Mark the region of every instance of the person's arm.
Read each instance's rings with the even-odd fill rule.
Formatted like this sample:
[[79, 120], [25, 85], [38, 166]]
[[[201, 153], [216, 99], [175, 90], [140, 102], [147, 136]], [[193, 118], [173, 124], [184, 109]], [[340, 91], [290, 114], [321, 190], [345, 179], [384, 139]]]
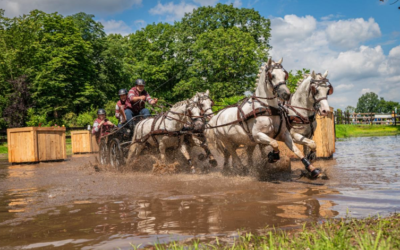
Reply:
[[120, 106], [119, 108], [118, 104], [116, 104], [115, 113], [115, 118], [116, 116], [117, 120], [120, 120], [120, 110], [119, 112]]
[[137, 96], [135, 92], [133, 92], [135, 91], [131, 89], [128, 94], [128, 97], [131, 103], [133, 104], [139, 101], [143, 100], [143, 101], [145, 100], [145, 96]]
[[157, 98], [152, 99], [150, 95], [149, 95], [147, 91], [145, 97], [147, 102], [152, 105], [156, 104], [158, 100]]
[[98, 122], [96, 120], [93, 125], [92, 132], [92, 134], [95, 134], [99, 132], [99, 128], [100, 126]]

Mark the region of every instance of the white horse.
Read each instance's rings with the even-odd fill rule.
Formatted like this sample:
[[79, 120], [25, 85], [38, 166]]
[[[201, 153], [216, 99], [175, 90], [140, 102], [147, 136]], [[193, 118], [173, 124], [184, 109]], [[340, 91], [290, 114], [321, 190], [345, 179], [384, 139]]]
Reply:
[[132, 161], [135, 157], [139, 156], [144, 148], [146, 143], [159, 149], [162, 163], [165, 163], [165, 153], [167, 148], [178, 147], [191, 166], [191, 160], [188, 151], [188, 145], [183, 142], [184, 137], [180, 133], [183, 127], [201, 119], [201, 110], [197, 104], [198, 100], [195, 97], [192, 101], [187, 100], [176, 103], [170, 110], [155, 117], [145, 119], [141, 121], [136, 125], [131, 145], [128, 156], [128, 161]]
[[[270, 146], [274, 149], [268, 156], [268, 162], [274, 162], [279, 160], [279, 150], [277, 140], [282, 141], [301, 159], [305, 159], [303, 153], [296, 147], [288, 130], [281, 114], [281, 110], [278, 105], [277, 96], [285, 100], [290, 99], [290, 92], [286, 85], [288, 74], [282, 67], [282, 59], [276, 63], [269, 59], [265, 66], [261, 67], [256, 89], [255, 94], [237, 107], [233, 107], [222, 110], [210, 120], [209, 127], [206, 131], [207, 140], [221, 146], [220, 141], [225, 146], [224, 155], [224, 170], [228, 170], [228, 165], [229, 157], [232, 156], [232, 161], [233, 165], [236, 169], [240, 168], [239, 173], [246, 170], [243, 166], [235, 150], [241, 145], [245, 145], [253, 149], [259, 143], [262, 152], [265, 152], [265, 146]], [[311, 172], [314, 177], [320, 174], [319, 170], [308, 164], [303, 162], [307, 170]]]
[[[209, 164], [214, 167], [217, 167], [217, 162], [208, 147], [204, 133], [204, 122], [202, 127], [196, 126], [198, 122], [195, 122], [194, 127], [194, 131], [199, 133], [192, 135], [188, 135], [186, 138], [186, 143], [188, 143], [189, 147], [192, 148], [196, 146], [202, 147], [205, 152], [205, 156], [204, 154], [199, 155], [199, 160], [204, 160], [208, 158]], [[201, 110], [202, 114], [206, 120], [211, 119], [214, 115], [212, 108], [214, 104], [213, 100], [211, 99], [209, 90], [206, 90], [206, 92], [197, 92], [190, 100], [197, 103]]]
[[327, 80], [328, 72], [327, 70], [324, 74], [317, 74], [313, 71], [310, 75], [304, 75], [294, 94], [292, 96], [288, 104], [284, 105], [288, 108], [288, 114], [291, 127], [290, 132], [295, 143], [309, 147], [311, 151], [307, 158], [307, 159], [311, 161], [315, 160], [315, 156], [316, 146], [315, 142], [311, 139], [317, 126], [316, 113], [317, 111], [322, 116], [327, 116], [330, 110], [327, 96], [333, 94], [333, 88], [328, 79]]

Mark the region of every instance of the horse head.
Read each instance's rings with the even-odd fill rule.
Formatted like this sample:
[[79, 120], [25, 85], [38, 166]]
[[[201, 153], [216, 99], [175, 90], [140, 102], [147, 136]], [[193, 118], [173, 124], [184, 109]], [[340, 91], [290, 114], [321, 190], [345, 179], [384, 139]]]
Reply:
[[289, 100], [290, 96], [290, 91], [287, 86], [286, 82], [288, 78], [288, 72], [282, 67], [283, 58], [282, 58], [277, 62], [275, 62], [270, 58], [266, 64], [265, 67], [265, 71], [266, 75], [265, 80], [265, 84], [267, 84], [267, 87], [271, 89], [274, 95], [276, 95], [280, 98], [284, 100]]
[[189, 101], [187, 108], [187, 116], [191, 122], [195, 131], [202, 131], [205, 127], [204, 117], [203, 115], [204, 111], [200, 108], [199, 102], [200, 100], [196, 96], [190, 100]]
[[212, 110], [212, 107], [214, 104], [213, 100], [210, 97], [209, 90], [205, 91], [207, 92], [197, 92], [196, 95], [190, 100], [196, 101], [202, 112], [205, 118], [210, 119], [214, 116], [214, 114]]
[[327, 78], [328, 74], [327, 70], [323, 75], [319, 73], [317, 75], [314, 71], [310, 74], [311, 78], [309, 89], [309, 94], [311, 99], [312, 98], [314, 102], [314, 109], [318, 111], [319, 112], [321, 116], [327, 116], [329, 111], [330, 111], [328, 100], [328, 96], [332, 94], [333, 94], [333, 86], [332, 86]]

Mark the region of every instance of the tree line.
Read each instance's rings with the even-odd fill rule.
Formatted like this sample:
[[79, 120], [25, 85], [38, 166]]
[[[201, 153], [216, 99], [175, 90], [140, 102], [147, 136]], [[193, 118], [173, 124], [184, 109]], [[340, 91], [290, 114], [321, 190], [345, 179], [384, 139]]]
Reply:
[[103, 25], [95, 20], [93, 15], [81, 13], [69, 16], [35, 10], [26, 15], [10, 18], [4, 17], [4, 10], [0, 10], [0, 118], [0, 128], [45, 125], [50, 126], [55, 124], [69, 126], [90, 124], [97, 108], [104, 107], [112, 114], [117, 97], [117, 91], [121, 88], [131, 88], [135, 79], [142, 78], [146, 80], [146, 89], [154, 96], [165, 102], [173, 103], [192, 96], [195, 92], [209, 89], [217, 101], [243, 95], [244, 92], [253, 89], [258, 68], [268, 57], [270, 34], [270, 20], [263, 17], [253, 9], [235, 8], [231, 5], [218, 4], [214, 7], [199, 7], [173, 24], [163, 23], [154, 23], [126, 36], [118, 34], [106, 34]]
[[[399, 102], [391, 101], [387, 101], [382, 97], [378, 98], [380, 97], [375, 93], [373, 92], [369, 92], [364, 94], [358, 99], [357, 105], [356, 107], [348, 106], [346, 107], [345, 111], [351, 113], [349, 114], [356, 113], [392, 113], [395, 109], [396, 108], [400, 109], [400, 105]], [[340, 111], [339, 108], [338, 111]]]

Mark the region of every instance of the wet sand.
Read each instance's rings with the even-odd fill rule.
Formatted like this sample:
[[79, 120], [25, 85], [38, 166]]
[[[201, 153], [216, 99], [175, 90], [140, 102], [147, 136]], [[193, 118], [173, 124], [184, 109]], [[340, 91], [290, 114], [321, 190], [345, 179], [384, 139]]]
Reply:
[[97, 172], [89, 162], [95, 163], [94, 155], [82, 155], [74, 156], [63, 162], [44, 163], [31, 165], [9, 165], [5, 161], [0, 162], [0, 247], [22, 248], [27, 249], [52, 247], [84, 249], [129, 249], [129, 243], [145, 245], [151, 243], [195, 238], [234, 237], [238, 229], [261, 232], [272, 227], [286, 229], [298, 228], [304, 222], [317, 222], [327, 218], [345, 216], [349, 208], [351, 216], [360, 217], [371, 214], [395, 212], [400, 206], [400, 184], [397, 173], [400, 156], [400, 137], [383, 137], [377, 140], [370, 137], [337, 142], [337, 152], [331, 161], [318, 161], [315, 165], [326, 169], [330, 180], [313, 181], [303, 178], [295, 181], [296, 169], [302, 169], [301, 162], [291, 162], [294, 173], [275, 181], [260, 181], [253, 177], [226, 177], [216, 169], [209, 174], [181, 174], [157, 176], [143, 172], [127, 172], [103, 171]]

